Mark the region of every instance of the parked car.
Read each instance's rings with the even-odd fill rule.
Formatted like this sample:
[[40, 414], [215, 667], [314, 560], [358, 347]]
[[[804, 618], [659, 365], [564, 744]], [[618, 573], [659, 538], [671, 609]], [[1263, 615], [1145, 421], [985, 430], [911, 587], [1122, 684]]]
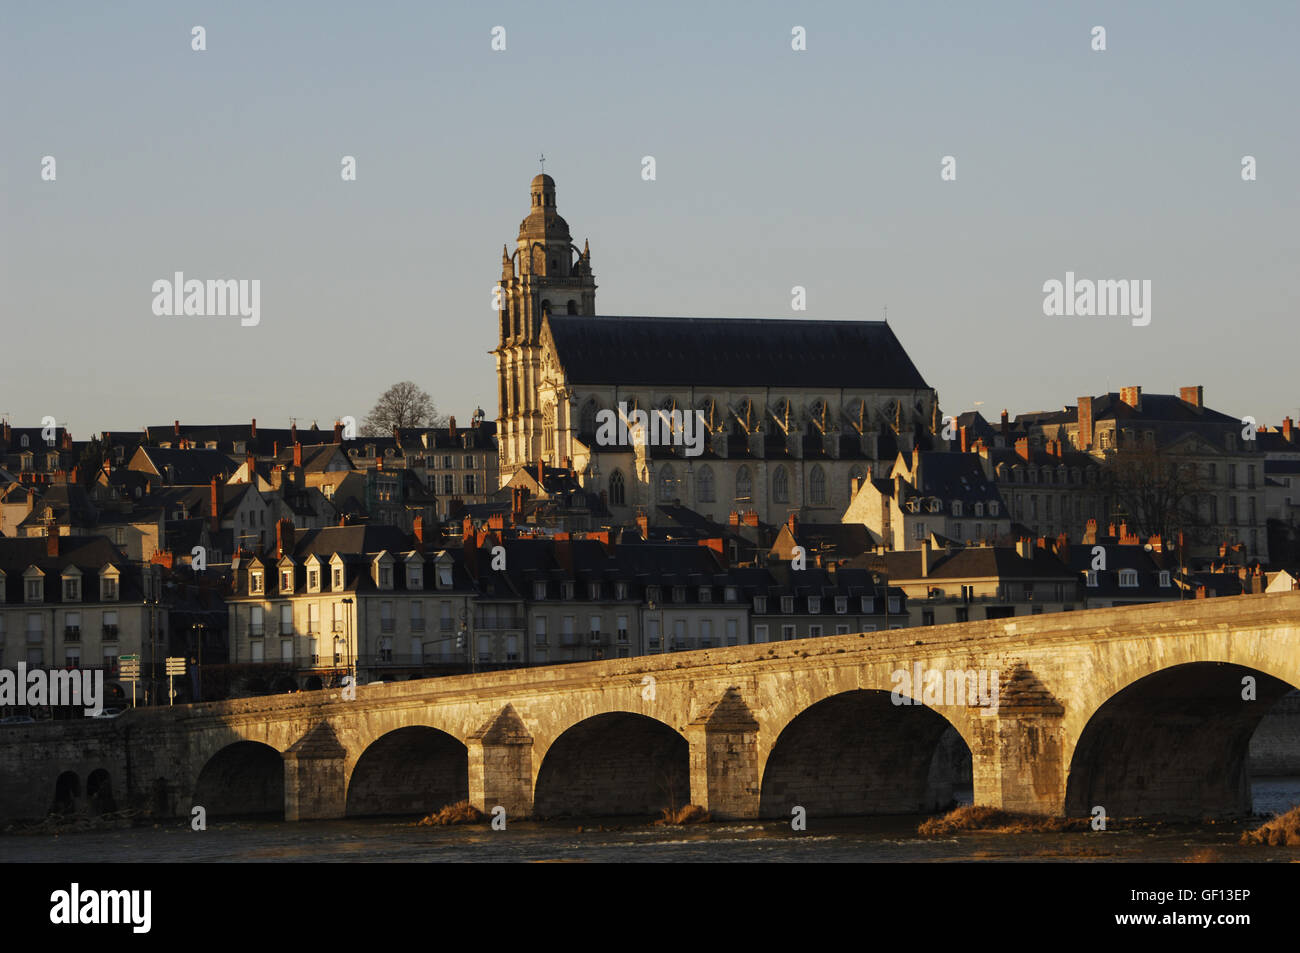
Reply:
[[93, 718], [115, 718], [121, 716], [124, 712], [124, 708], [115, 707], [103, 709], [99, 714], [89, 716]]
[[27, 715], [12, 715], [0, 719], [0, 725], [35, 724], [35, 719]]

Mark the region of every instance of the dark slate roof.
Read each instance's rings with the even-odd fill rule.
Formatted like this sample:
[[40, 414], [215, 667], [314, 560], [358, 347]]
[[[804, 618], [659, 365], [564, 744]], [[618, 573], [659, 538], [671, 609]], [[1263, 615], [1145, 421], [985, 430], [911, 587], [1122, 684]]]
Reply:
[[582, 384], [613, 384], [624, 386], [767, 387], [894, 387], [924, 389], [928, 386], [887, 323], [854, 321], [550, 315], [546, 322], [569, 381]]
[[138, 569], [106, 537], [59, 537], [59, 555], [52, 557], [47, 554], [48, 539], [44, 537], [0, 537], [0, 569], [5, 572], [4, 602], [11, 606], [24, 604], [24, 571], [33, 564], [45, 573], [45, 603], [62, 602], [61, 573], [70, 566], [76, 566], [83, 574], [83, 602], [97, 602], [96, 590], [89, 581], [97, 578], [98, 571], [110, 562], [120, 570], [119, 602], [139, 601], [142, 595]]
[[[1029, 559], [1022, 557], [1013, 547], [971, 547], [948, 552], [941, 550], [931, 552], [927, 579], [962, 578], [1039, 579], [1070, 580], [1077, 578], [1077, 573], [1054, 556], [1036, 548]], [[884, 560], [890, 579], [921, 579], [921, 552], [917, 550], [891, 552], [879, 555], [865, 555], [848, 561], [850, 567], [869, 567], [879, 560]]]
[[177, 485], [195, 485], [208, 483], [215, 477], [223, 479], [237, 468], [237, 464], [227, 455], [217, 450], [146, 447], [140, 448], [160, 475], [166, 479], [170, 467], [170, 483]]

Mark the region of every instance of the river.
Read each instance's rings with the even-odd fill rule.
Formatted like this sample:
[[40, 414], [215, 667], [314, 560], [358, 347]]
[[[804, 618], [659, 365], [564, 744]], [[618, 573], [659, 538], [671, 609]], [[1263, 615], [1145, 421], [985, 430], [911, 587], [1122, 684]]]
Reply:
[[[53, 835], [8, 835], [0, 839], [0, 853], [10, 862], [386, 862], [568, 862], [936, 862], [969, 860], [1224, 861], [1300, 861], [1300, 848], [1239, 847], [1239, 833], [1257, 826], [1258, 820], [1191, 825], [1149, 824], [1097, 832], [1011, 834], [972, 833], [927, 839], [915, 834], [922, 817], [890, 816], [820, 820], [810, 817], [807, 832], [792, 832], [788, 821], [726, 822], [663, 829], [623, 818], [508, 823], [507, 831], [494, 831], [487, 827], [417, 827], [408, 819], [383, 818], [291, 823], [266, 820], [218, 821], [199, 833], [180, 820], [148, 828]], [[1265, 815], [1300, 803], [1300, 778], [1256, 780], [1253, 787], [1256, 810]]]

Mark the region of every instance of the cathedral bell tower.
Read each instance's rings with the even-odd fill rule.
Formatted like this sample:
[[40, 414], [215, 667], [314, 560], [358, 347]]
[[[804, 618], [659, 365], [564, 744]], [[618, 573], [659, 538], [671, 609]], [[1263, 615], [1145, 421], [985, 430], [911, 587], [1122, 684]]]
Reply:
[[501, 277], [498, 286], [499, 314], [499, 343], [492, 353], [496, 357], [499, 394], [498, 436], [501, 478], [506, 481], [516, 469], [530, 465], [540, 457], [544, 424], [537, 398], [540, 370], [540, 330], [545, 315], [594, 315], [595, 286], [587, 243], [580, 252], [573, 244], [567, 222], [557, 213], [555, 182], [549, 175], [539, 174], [530, 184], [530, 212], [520, 225], [514, 254], [503, 246]]

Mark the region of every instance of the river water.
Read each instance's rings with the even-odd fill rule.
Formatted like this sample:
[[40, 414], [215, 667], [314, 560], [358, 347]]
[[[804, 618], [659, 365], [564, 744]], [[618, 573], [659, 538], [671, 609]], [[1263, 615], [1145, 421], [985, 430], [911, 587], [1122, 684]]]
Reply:
[[[664, 829], [624, 818], [509, 823], [505, 832], [485, 827], [418, 827], [409, 819], [384, 818], [295, 823], [254, 820], [213, 822], [201, 833], [178, 821], [149, 828], [54, 835], [10, 835], [0, 838], [0, 855], [9, 862], [449, 862], [690, 862], [861, 862], [884, 861], [931, 862], [968, 860], [1227, 861], [1300, 861], [1300, 848], [1241, 847], [1236, 842], [1242, 830], [1255, 828], [1259, 820], [1191, 825], [1148, 824], [1096, 832], [1013, 834], [968, 833], [942, 838], [919, 838], [915, 830], [922, 817], [893, 816], [820, 820], [809, 817], [807, 832], [792, 832], [788, 821], [726, 822]], [[1267, 815], [1300, 803], [1300, 778], [1257, 780], [1254, 785], [1255, 811]]]

